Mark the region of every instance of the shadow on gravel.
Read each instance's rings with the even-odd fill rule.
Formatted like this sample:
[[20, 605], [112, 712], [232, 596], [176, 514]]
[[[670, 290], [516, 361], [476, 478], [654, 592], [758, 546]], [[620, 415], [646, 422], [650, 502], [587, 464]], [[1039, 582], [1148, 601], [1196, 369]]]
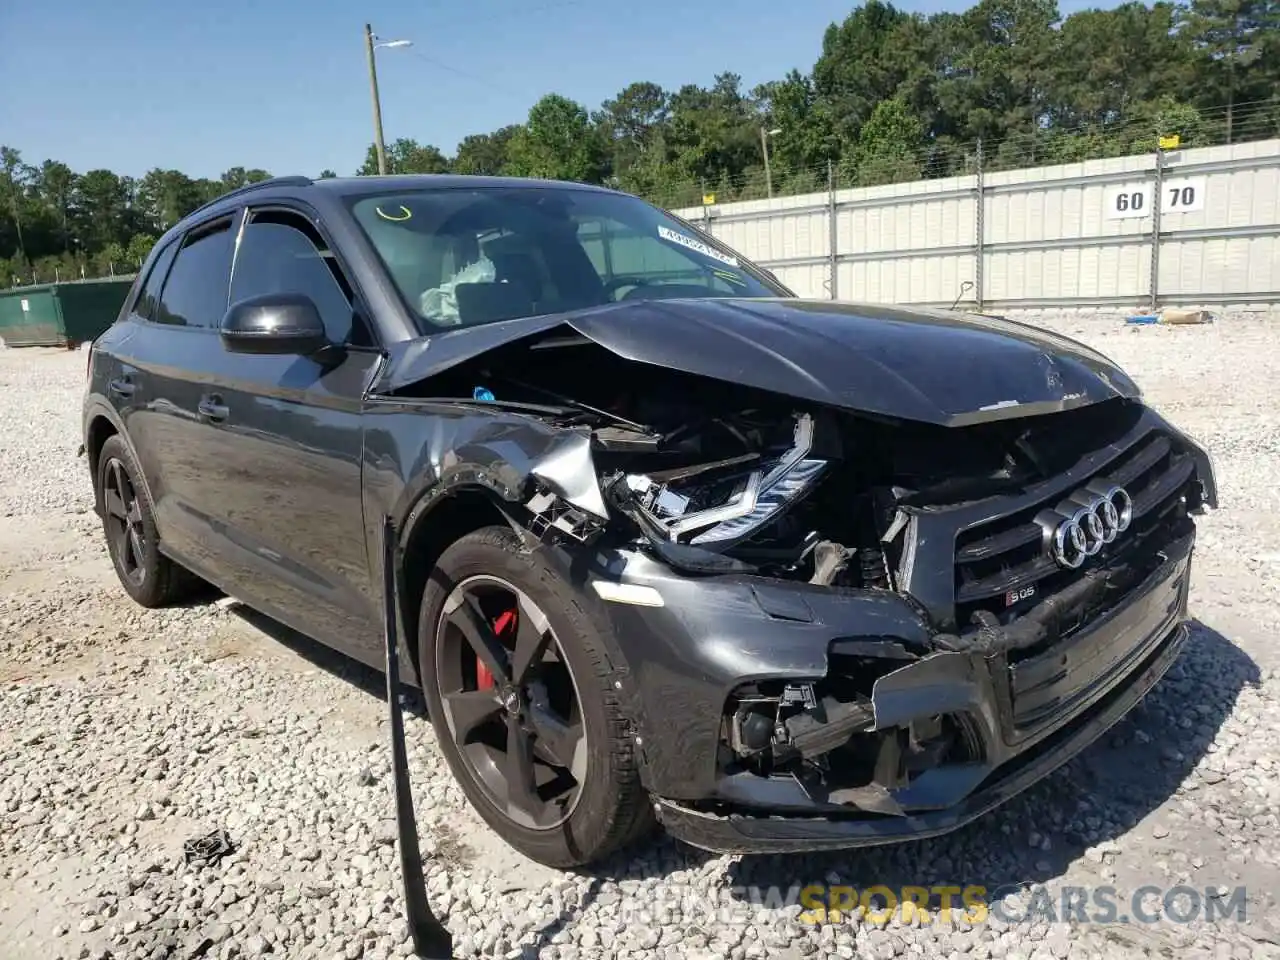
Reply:
[[[386, 682], [384, 673], [303, 634], [265, 615], [242, 604], [232, 606], [232, 612], [254, 628], [265, 634], [314, 666], [350, 684], [362, 692], [381, 701], [386, 701]], [[427, 719], [422, 697], [417, 689], [404, 686], [404, 704], [407, 712], [420, 719]]]
[[1121, 837], [1174, 794], [1191, 773], [1230, 714], [1241, 689], [1261, 681], [1255, 661], [1223, 635], [1198, 620], [1192, 620], [1192, 637], [1179, 660], [1143, 701], [1107, 733], [1066, 765], [984, 818], [941, 838], [832, 854], [744, 857], [730, 867], [731, 887], [762, 888], [825, 883], [848, 884], [861, 890], [880, 883], [895, 891], [905, 886], [984, 886], [989, 900], [1020, 884], [1047, 882], [1060, 875], [1090, 847]]

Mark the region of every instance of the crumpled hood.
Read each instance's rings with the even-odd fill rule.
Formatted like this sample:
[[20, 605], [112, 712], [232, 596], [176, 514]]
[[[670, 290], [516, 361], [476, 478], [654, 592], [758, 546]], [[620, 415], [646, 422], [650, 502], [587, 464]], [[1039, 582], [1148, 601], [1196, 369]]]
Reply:
[[852, 410], [950, 426], [1066, 410], [1118, 397], [1136, 398], [1140, 390], [1111, 360], [1073, 340], [1014, 321], [978, 315], [867, 304], [791, 299], [707, 299], [635, 300], [586, 310], [460, 329], [410, 342], [393, 355], [382, 384], [389, 390], [425, 379], [488, 350], [557, 327], [566, 326], [624, 358]]

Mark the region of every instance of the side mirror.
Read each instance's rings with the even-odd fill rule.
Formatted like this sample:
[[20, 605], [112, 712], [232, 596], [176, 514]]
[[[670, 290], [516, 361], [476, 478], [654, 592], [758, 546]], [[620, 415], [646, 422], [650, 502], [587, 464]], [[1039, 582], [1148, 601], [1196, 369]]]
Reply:
[[238, 353], [311, 355], [329, 344], [316, 304], [304, 294], [275, 293], [244, 299], [232, 305], [221, 323], [220, 334], [228, 349]]

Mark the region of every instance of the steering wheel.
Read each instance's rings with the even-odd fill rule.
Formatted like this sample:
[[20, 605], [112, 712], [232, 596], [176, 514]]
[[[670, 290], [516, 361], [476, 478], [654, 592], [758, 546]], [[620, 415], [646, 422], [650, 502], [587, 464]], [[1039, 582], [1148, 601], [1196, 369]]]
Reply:
[[610, 301], [615, 300], [614, 295], [618, 289], [625, 287], [640, 287], [653, 285], [647, 280], [640, 277], [634, 277], [620, 276], [606, 282], [603, 286], [603, 291]]

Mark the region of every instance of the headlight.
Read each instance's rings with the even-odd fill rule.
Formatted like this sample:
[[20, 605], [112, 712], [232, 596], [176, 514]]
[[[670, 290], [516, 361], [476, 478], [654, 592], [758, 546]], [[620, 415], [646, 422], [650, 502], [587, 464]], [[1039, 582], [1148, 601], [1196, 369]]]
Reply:
[[[811, 415], [797, 416], [793, 445], [782, 456], [763, 467], [746, 472], [738, 471], [711, 481], [704, 480], [658, 485], [643, 476], [629, 476], [626, 482], [638, 496], [649, 518], [664, 529], [672, 541], [682, 540], [695, 545], [723, 545], [741, 539], [768, 522], [812, 487], [828, 464], [826, 460], [808, 458], [813, 446], [813, 423]], [[715, 504], [690, 510], [696, 492], [699, 503], [714, 497]]]

